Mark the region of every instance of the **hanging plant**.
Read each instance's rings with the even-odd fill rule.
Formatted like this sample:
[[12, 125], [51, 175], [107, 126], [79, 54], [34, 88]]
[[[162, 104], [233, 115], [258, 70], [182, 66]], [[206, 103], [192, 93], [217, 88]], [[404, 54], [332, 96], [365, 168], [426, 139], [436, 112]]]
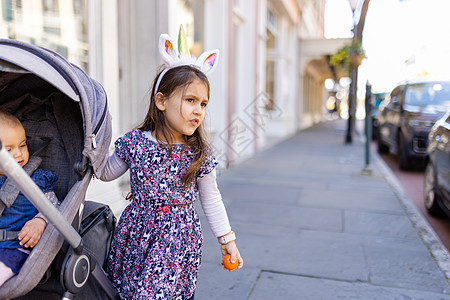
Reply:
[[361, 43], [354, 39], [351, 44], [345, 46], [339, 49], [333, 54], [329, 58], [330, 66], [337, 70], [350, 71], [350, 68], [354, 69], [358, 67], [361, 63], [365, 56]]

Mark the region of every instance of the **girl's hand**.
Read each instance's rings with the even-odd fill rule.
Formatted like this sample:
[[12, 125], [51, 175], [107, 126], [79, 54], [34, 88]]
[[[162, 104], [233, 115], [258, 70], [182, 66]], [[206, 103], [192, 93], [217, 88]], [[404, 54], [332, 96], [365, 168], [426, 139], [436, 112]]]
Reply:
[[[238, 267], [236, 268], [240, 269], [243, 267], [244, 263], [243, 259], [240, 254], [235, 242], [236, 241], [232, 241], [224, 245], [221, 245], [221, 252], [223, 256], [230, 254], [231, 256], [231, 262], [234, 263], [237, 259], [238, 261]], [[234, 270], [230, 270], [231, 273]]]
[[42, 218], [36, 217], [26, 222], [22, 229], [21, 230], [18, 235], [19, 241], [20, 239], [19, 245], [23, 245], [27, 248], [30, 247], [32, 248], [37, 244], [41, 237], [44, 231], [47, 224]]

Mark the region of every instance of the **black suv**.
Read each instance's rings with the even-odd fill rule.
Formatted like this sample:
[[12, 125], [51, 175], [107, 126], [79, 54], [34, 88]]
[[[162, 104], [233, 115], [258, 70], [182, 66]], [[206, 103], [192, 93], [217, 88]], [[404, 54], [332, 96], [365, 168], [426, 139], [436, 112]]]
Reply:
[[427, 164], [424, 177], [424, 192], [425, 206], [430, 214], [437, 217], [450, 216], [450, 110], [439, 120], [438, 120], [432, 128], [429, 135], [429, 143], [427, 151]]
[[423, 164], [426, 152], [428, 141], [428, 135], [432, 126], [450, 107], [450, 81], [417, 81], [415, 82], [408, 82], [400, 84], [393, 89], [386, 103], [382, 103], [378, 118], [379, 122], [378, 135], [378, 151], [381, 153], [386, 153], [390, 151], [398, 154], [400, 162], [400, 168], [405, 170], [411, 168], [414, 164], [419, 162]]

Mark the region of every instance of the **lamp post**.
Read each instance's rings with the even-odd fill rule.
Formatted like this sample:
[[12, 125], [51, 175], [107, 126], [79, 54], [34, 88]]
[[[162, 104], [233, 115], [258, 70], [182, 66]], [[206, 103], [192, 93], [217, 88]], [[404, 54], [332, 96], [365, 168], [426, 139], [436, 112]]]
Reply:
[[[349, 113], [347, 131], [345, 139], [345, 144], [351, 144], [353, 140], [353, 133], [355, 125], [356, 106], [357, 92], [358, 66], [350, 67], [350, 73], [351, 81], [349, 89], [348, 110]], [[356, 15], [355, 13], [359, 5], [362, 0], [349, 0], [350, 5], [353, 13], [353, 40], [362, 43], [362, 35], [367, 11], [370, 0], [364, 0], [359, 17], [357, 24], [355, 19]]]
[[[345, 140], [345, 144], [351, 144], [353, 141], [353, 134], [355, 122], [356, 102], [357, 80], [357, 67], [350, 67], [350, 75], [351, 81], [349, 89], [348, 108], [348, 119], [347, 130]], [[355, 20], [355, 13], [359, 0], [348, 0], [351, 7], [353, 15], [353, 40], [356, 40], [356, 32], [357, 28]]]
[[372, 175], [372, 170], [370, 162], [370, 143], [372, 136], [372, 116], [371, 112], [372, 104], [372, 87], [369, 82], [368, 80], [366, 83], [365, 107], [366, 112], [365, 121], [365, 132], [366, 136], [365, 149], [365, 165], [361, 173], [361, 174], [366, 175]]

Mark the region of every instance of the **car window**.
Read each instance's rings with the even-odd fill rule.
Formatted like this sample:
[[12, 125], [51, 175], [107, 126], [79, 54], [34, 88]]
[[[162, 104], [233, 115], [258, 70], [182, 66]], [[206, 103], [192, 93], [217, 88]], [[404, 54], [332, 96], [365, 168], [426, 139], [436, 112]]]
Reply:
[[390, 100], [391, 106], [398, 106], [399, 104], [399, 87], [395, 88], [391, 93], [390, 96]]
[[425, 83], [423, 84], [416, 84], [408, 86], [405, 93], [405, 104], [415, 106], [426, 106], [431, 105], [446, 106], [450, 106], [450, 83]]

